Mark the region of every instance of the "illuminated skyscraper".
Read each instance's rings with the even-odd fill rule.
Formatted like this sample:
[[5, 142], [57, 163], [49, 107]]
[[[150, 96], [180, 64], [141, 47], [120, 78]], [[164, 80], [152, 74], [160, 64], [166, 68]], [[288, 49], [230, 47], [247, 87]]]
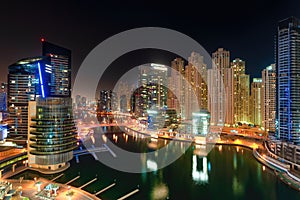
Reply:
[[135, 107], [135, 111], [138, 116], [142, 116], [146, 114], [147, 110], [151, 109], [161, 109], [167, 107], [167, 80], [168, 70], [166, 66], [160, 64], [150, 63], [152, 64], [139, 66], [139, 83], [140, 87], [137, 90], [136, 103]]
[[231, 67], [233, 71], [233, 102], [234, 118], [234, 122], [236, 123], [238, 122], [249, 121], [249, 90], [250, 92], [249, 85], [249, 75], [245, 75], [245, 61], [242, 60], [238, 58], [235, 58], [231, 63]]
[[[66, 49], [42, 40], [43, 44], [43, 54], [46, 57], [49, 64], [45, 64], [45, 70], [43, 71], [43, 65], [37, 62], [38, 68], [38, 75], [39, 80], [35, 86], [42, 89], [38, 94], [37, 91], [27, 103], [28, 108], [27, 112], [28, 122], [26, 122], [28, 127], [28, 139], [27, 143], [29, 166], [32, 167], [51, 171], [61, 168], [66, 169], [67, 162], [73, 158], [73, 151], [77, 146], [77, 133], [74, 121], [73, 120], [71, 92], [71, 52]], [[81, 97], [81, 106], [86, 106], [86, 97]]]
[[8, 105], [9, 119], [8, 121], [10, 136], [23, 136], [24, 142], [27, 138], [28, 126], [28, 102], [35, 100], [37, 95], [44, 97], [49, 95], [49, 87], [51, 76], [51, 67], [48, 58], [44, 57], [37, 57], [31, 58], [23, 59], [8, 67], [9, 72], [8, 77]]
[[220, 48], [212, 54], [213, 64], [213, 68], [208, 70], [208, 109], [211, 114], [211, 125], [216, 126], [222, 126], [225, 124], [232, 124], [233, 122], [233, 73], [230, 67], [230, 52], [223, 49], [224, 48]]
[[103, 90], [101, 91], [100, 92], [100, 98], [98, 106], [99, 111], [102, 112], [107, 112], [116, 111], [117, 108], [116, 95], [112, 90]]
[[289, 18], [279, 22], [277, 34], [276, 47], [276, 57], [277, 79], [277, 113], [278, 126], [277, 137], [284, 141], [287, 141], [296, 143], [300, 143], [300, 94], [299, 96], [300, 81], [299, 77], [300, 71], [300, 57], [299, 53], [300, 49], [300, 20], [294, 17]]
[[128, 112], [128, 109], [130, 109], [130, 98], [132, 94], [131, 88], [130, 88], [128, 83], [125, 81], [121, 81], [119, 82], [118, 82], [114, 89], [116, 96], [117, 106], [117, 110], [121, 111], [122, 112]]
[[245, 111], [241, 113], [241, 117], [240, 117], [239, 121], [249, 121], [249, 107], [250, 89], [250, 75], [244, 74], [245, 75], [241, 75], [240, 78], [241, 91], [243, 95], [243, 99], [241, 107], [245, 109], [242, 110]]
[[175, 109], [181, 116], [181, 117], [185, 118], [184, 98], [185, 82], [183, 78], [185, 73], [184, 60], [181, 58], [176, 58], [171, 62], [171, 66], [172, 70], [171, 70], [169, 79], [168, 80], [168, 98], [167, 102], [168, 108]]
[[276, 69], [275, 64], [272, 64], [262, 71], [262, 120], [262, 124], [266, 131], [268, 131], [275, 132], [276, 108]]
[[250, 111], [251, 121], [256, 125], [262, 126], [262, 79], [260, 78], [253, 78], [253, 82], [251, 84], [251, 92]]
[[65, 48], [48, 42], [43, 39], [42, 40], [42, 55], [45, 56], [49, 56], [50, 60], [50, 63], [52, 66], [51, 84], [50, 88], [50, 96], [55, 97], [71, 97], [71, 51]]
[[[196, 96], [198, 101], [198, 105], [200, 109], [207, 109], [208, 105], [207, 104], [208, 93], [207, 86], [207, 69], [206, 65], [203, 60], [203, 56], [193, 51], [191, 55], [188, 59], [189, 62], [185, 69], [185, 76], [186, 80], [190, 83], [193, 90]], [[194, 111], [192, 110], [189, 112], [191, 113]], [[192, 99], [192, 95], [188, 95], [191, 97]]]

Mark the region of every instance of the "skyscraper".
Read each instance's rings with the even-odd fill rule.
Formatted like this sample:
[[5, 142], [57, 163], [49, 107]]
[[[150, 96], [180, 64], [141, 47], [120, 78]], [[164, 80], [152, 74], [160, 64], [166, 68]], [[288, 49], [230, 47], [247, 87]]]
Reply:
[[[192, 88], [194, 91], [196, 98], [197, 96], [198, 105], [200, 109], [207, 109], [208, 105], [207, 104], [208, 93], [207, 86], [207, 67], [205, 63], [204, 64], [203, 56], [202, 56], [198, 53], [194, 52], [193, 51], [191, 55], [188, 59], [188, 63], [189, 62], [185, 69], [185, 76], [186, 80], [190, 83]], [[190, 98], [192, 98], [191, 94], [190, 96], [189, 94]], [[191, 114], [194, 111], [190, 111]]]
[[222, 126], [226, 124], [232, 124], [233, 122], [233, 79], [233, 73], [230, 67], [230, 52], [223, 49], [224, 48], [220, 48], [212, 54], [213, 68], [208, 70], [208, 109], [211, 114], [211, 125], [216, 126]]
[[253, 78], [253, 82], [251, 84], [251, 95], [250, 100], [251, 98], [250, 105], [250, 111], [251, 121], [256, 125], [262, 126], [262, 79], [260, 78]]
[[276, 108], [276, 69], [275, 64], [272, 64], [262, 71], [262, 120], [262, 124], [266, 131], [268, 131], [275, 132]]
[[238, 122], [249, 121], [249, 97], [250, 91], [249, 86], [250, 76], [245, 74], [245, 61], [242, 60], [238, 58], [235, 58], [231, 63], [231, 67], [233, 70], [233, 88], [234, 86], [233, 93], [233, 98], [234, 122], [236, 123]]
[[71, 51], [65, 48], [48, 42], [43, 39], [41, 40], [42, 44], [42, 55], [45, 56], [49, 56], [50, 59], [50, 63], [52, 67], [51, 83], [50, 90], [50, 96], [55, 97], [71, 97]]
[[100, 98], [98, 106], [99, 111], [102, 112], [107, 112], [116, 111], [117, 108], [116, 95], [112, 90], [103, 90], [101, 91], [100, 92]]
[[277, 137], [284, 141], [292, 142], [296, 143], [300, 143], [300, 94], [299, 96], [300, 81], [299, 77], [300, 71], [300, 57], [299, 53], [300, 49], [300, 20], [294, 17], [290, 17], [290, 18], [280, 21], [278, 27], [276, 42], [276, 51], [277, 95], [277, 113], [278, 126]]
[[28, 125], [28, 102], [35, 100], [37, 95], [44, 97], [49, 94], [49, 85], [51, 77], [51, 68], [50, 63], [47, 57], [35, 57], [33, 58], [28, 58], [20, 60], [14, 64], [9, 66], [8, 71], [9, 71], [8, 78], [8, 106], [9, 118], [8, 123], [10, 136], [23, 136], [24, 141], [27, 139]]
[[185, 76], [185, 71], [184, 60], [181, 58], [176, 58], [171, 62], [171, 66], [172, 70], [171, 70], [169, 79], [168, 80], [168, 98], [167, 102], [168, 108], [175, 109], [181, 116], [181, 117], [185, 118], [184, 98], [185, 82], [183, 77]]
[[[45, 72], [49, 72], [46, 80], [43, 76], [43, 72], [39, 70], [39, 86], [42, 88], [47, 86], [47, 91], [40, 93], [36, 93], [36, 96], [28, 102], [28, 109], [27, 113], [28, 119], [28, 142], [27, 146], [28, 150], [28, 164], [32, 167], [50, 171], [62, 168], [66, 169], [67, 162], [73, 158], [73, 151], [77, 146], [77, 132], [73, 118], [71, 92], [71, 51], [53, 44], [46, 42], [42, 40], [43, 53], [50, 64], [45, 64]], [[86, 107], [86, 100], [83, 96], [81, 99], [81, 105]], [[40, 68], [40, 64], [38, 62], [38, 70]]]
[[137, 102], [135, 111], [137, 115], [141, 116], [145, 115], [148, 109], [161, 109], [167, 106], [167, 80], [168, 70], [166, 66], [160, 64], [150, 63], [152, 64], [139, 66], [139, 85], [140, 87], [136, 90], [138, 91]]
[[241, 102], [241, 107], [242, 111], [239, 119], [237, 120], [241, 122], [241, 121], [246, 122], [250, 120], [249, 117], [249, 107], [250, 89], [250, 75], [245, 74], [240, 76], [239, 80], [241, 88], [241, 91], [243, 99]]

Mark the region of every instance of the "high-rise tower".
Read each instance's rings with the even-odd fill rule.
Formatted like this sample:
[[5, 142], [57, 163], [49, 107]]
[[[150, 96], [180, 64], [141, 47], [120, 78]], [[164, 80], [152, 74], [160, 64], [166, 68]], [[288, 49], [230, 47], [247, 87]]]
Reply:
[[277, 136], [280, 140], [297, 143], [300, 143], [300, 94], [299, 96], [300, 81], [299, 77], [300, 71], [300, 53], [299, 55], [300, 47], [300, 20], [294, 17], [290, 17], [290, 18], [280, 21], [278, 27], [276, 42], [276, 51], [277, 85], [277, 113], [278, 127]]
[[234, 122], [233, 107], [233, 71], [230, 67], [230, 52], [223, 49], [224, 48], [220, 48], [212, 54], [213, 68], [208, 70], [208, 108], [211, 115], [211, 125], [216, 126], [222, 126], [226, 124], [231, 124]]
[[276, 108], [276, 69], [275, 64], [272, 64], [262, 71], [262, 100], [262, 124], [266, 131], [268, 131], [275, 132]]
[[50, 96], [55, 97], [71, 97], [71, 51], [63, 47], [53, 44], [42, 39], [42, 55], [45, 56], [49, 56], [50, 60], [50, 63], [52, 67], [51, 83], [50, 90]]
[[51, 76], [51, 68], [50, 63], [48, 58], [44, 57], [35, 57], [33, 58], [29, 58], [23, 59], [9, 66], [8, 71], [8, 108], [9, 118], [8, 123], [10, 136], [22, 136], [25, 142], [27, 138], [28, 124], [28, 102], [35, 100], [37, 95], [44, 97], [49, 94], [49, 87]]

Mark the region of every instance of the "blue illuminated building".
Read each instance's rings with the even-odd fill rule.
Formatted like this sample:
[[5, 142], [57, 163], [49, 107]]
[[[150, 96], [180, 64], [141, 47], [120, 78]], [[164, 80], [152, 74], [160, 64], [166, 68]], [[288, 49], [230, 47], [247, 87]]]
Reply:
[[6, 92], [0, 92], [0, 112], [6, 112], [7, 111], [6, 98], [7, 100], [6, 96], [7, 96]]
[[50, 96], [53, 97], [71, 97], [71, 52], [70, 50], [60, 46], [51, 43], [46, 41], [42, 38], [41, 43], [42, 41], [42, 55], [45, 56], [49, 57], [50, 63], [52, 67], [51, 83], [50, 88]]
[[9, 128], [10, 136], [23, 136], [23, 140], [27, 140], [28, 120], [28, 101], [34, 101], [38, 95], [45, 97], [49, 94], [49, 89], [52, 70], [49, 59], [48, 57], [35, 57], [33, 58], [28, 58], [20, 60], [14, 64], [10, 65], [8, 69], [9, 72], [8, 77], [8, 89], [7, 98], [9, 118], [8, 122]]
[[300, 80], [299, 76], [300, 72], [300, 26], [300, 20], [294, 17], [289, 18], [279, 22], [276, 43], [276, 54], [277, 80], [277, 118], [278, 126], [276, 136], [277, 134], [277, 138], [283, 141], [288, 142], [299, 144], [300, 142], [300, 97], [299, 93], [300, 87]]

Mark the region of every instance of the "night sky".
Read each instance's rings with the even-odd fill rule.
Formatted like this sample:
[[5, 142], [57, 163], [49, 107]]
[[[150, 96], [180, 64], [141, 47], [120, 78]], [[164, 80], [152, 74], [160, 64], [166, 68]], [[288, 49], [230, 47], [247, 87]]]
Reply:
[[[300, 18], [300, 0], [265, 0], [237, 1], [200, 0], [196, 1], [151, 1], [91, 1], [87, 0], [77, 1], [62, 1], [50, 0], [48, 1], [10, 1], [6, 3], [0, 2], [0, 82], [6, 81], [7, 73], [7, 67], [20, 59], [41, 54], [40, 38], [44, 37], [47, 41], [63, 46], [72, 50], [73, 74], [75, 74], [77, 69], [85, 57], [94, 47], [107, 38], [122, 31], [134, 28], [152, 26], [170, 28], [181, 32], [195, 39], [210, 53], [214, 51], [219, 47], [223, 47], [231, 52], [231, 59], [238, 57], [246, 61], [246, 70], [254, 77], [260, 77], [260, 71], [268, 65], [274, 62], [274, 38], [277, 28], [277, 22], [292, 15]], [[141, 51], [119, 58], [110, 68], [110, 72], [124, 72], [129, 68], [148, 61], [155, 61], [168, 64], [174, 55], [157, 52]]]

